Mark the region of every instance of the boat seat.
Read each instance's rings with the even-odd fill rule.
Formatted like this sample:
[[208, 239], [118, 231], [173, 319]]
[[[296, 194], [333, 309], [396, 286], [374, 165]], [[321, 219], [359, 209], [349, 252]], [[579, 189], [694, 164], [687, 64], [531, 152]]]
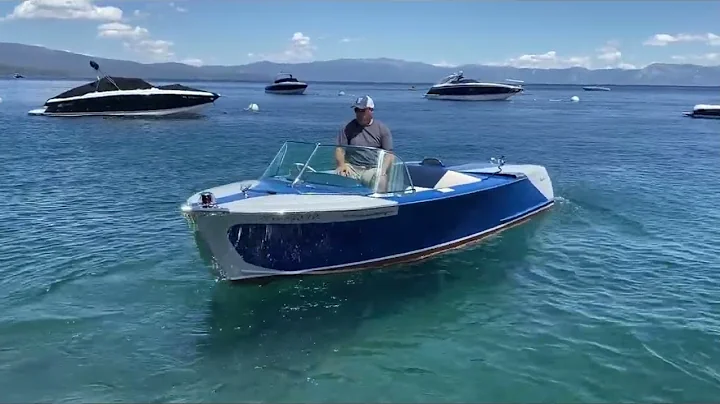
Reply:
[[467, 174], [450, 170], [443, 166], [435, 164], [428, 165], [422, 164], [420, 165], [407, 165], [409, 175], [414, 186], [422, 188], [426, 188], [437, 189], [461, 185], [480, 181], [480, 178]]

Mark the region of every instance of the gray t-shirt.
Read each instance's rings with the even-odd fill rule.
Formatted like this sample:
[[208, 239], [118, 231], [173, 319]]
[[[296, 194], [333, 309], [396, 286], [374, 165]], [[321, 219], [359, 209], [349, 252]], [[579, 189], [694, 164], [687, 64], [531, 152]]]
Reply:
[[[337, 140], [337, 145], [345, 145], [362, 146], [380, 148], [389, 151], [393, 151], [393, 141], [391, 132], [387, 126], [381, 122], [374, 118], [369, 126], [363, 126], [354, 119], [340, 129]], [[378, 151], [351, 148], [345, 149], [345, 161], [351, 165], [373, 167], [377, 165]]]

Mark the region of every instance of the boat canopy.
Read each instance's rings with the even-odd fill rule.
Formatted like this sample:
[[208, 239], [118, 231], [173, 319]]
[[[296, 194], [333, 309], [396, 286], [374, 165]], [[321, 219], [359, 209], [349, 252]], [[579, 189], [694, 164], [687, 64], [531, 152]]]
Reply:
[[203, 91], [178, 84], [173, 84], [161, 86], [155, 86], [145, 80], [138, 78], [129, 78], [123, 77], [105, 76], [100, 79], [68, 90], [52, 98], [63, 98], [78, 97], [90, 93], [98, 92], [117, 91], [119, 89], [124, 91], [135, 90], [142, 90], [154, 88], [165, 90]]
[[122, 91], [123, 90], [149, 89], [153, 87], [151, 84], [141, 79], [137, 78], [113, 77], [111, 76], [109, 80], [107, 76], [100, 79], [68, 90], [53, 98], [65, 98], [76, 97], [95, 92], [117, 91], [119, 87]]
[[292, 83], [297, 82], [299, 81], [291, 75], [293, 74], [285, 73], [280, 73], [274, 81], [275, 84], [290, 82]]

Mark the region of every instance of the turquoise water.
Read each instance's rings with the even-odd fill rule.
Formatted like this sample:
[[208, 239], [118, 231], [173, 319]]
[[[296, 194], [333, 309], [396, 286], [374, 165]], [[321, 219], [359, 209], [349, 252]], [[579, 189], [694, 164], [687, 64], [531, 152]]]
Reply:
[[[2, 401], [375, 402], [523, 401], [528, 402], [711, 401], [720, 396], [720, 211], [720, 122], [681, 117], [695, 104], [720, 101], [717, 89], [616, 87], [610, 92], [586, 93], [575, 87], [528, 86], [527, 93], [509, 102], [467, 103], [428, 101], [403, 86], [312, 84], [306, 97], [263, 95], [261, 83], [189, 83], [224, 95], [201, 119], [148, 120], [42, 118], [25, 115], [50, 97], [79, 82], [0, 81], [0, 188], [6, 192], [0, 218], [0, 386]], [[398, 153], [406, 160], [433, 155], [453, 164], [505, 155], [507, 162], [539, 163], [548, 167], [559, 201], [549, 212], [474, 247], [424, 262], [391, 270], [283, 281], [264, 286], [232, 286], [215, 281], [201, 260], [178, 207], [189, 195], [203, 188], [259, 175], [285, 139], [332, 141], [340, 125], [350, 118], [352, 95], [369, 94], [376, 100], [376, 116], [392, 128]], [[252, 101], [261, 107], [256, 114], [242, 111]]]

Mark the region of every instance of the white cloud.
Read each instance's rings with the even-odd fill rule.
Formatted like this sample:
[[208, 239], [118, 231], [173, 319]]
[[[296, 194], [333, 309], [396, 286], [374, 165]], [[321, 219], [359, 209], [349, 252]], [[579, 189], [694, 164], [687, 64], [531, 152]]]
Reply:
[[509, 59], [502, 63], [491, 63], [491, 65], [498, 65], [511, 66], [521, 68], [534, 68], [538, 69], [561, 68], [579, 67], [590, 68], [609, 68], [632, 69], [636, 68], [634, 65], [624, 62], [622, 53], [619, 49], [619, 44], [615, 41], [608, 41], [605, 45], [597, 49], [594, 55], [589, 55], [562, 56], [553, 50], [540, 54], [527, 54], [514, 58]]
[[606, 45], [598, 49], [598, 53], [597, 58], [601, 60], [605, 61], [609, 63], [616, 63], [622, 59], [622, 52], [615, 46], [611, 44], [606, 44]]
[[126, 24], [115, 22], [103, 24], [98, 26], [98, 37], [113, 38], [138, 39], [149, 36], [149, 31], [145, 28], [137, 26], [133, 27]]
[[177, 11], [183, 13], [187, 12], [188, 10], [185, 8], [178, 6], [173, 2], [170, 2], [169, 5]]
[[347, 43], [361, 41], [362, 39], [363, 38], [358, 38], [344, 37], [346, 38], [341, 38], [339, 42], [342, 43]]
[[290, 43], [288, 47], [285, 51], [278, 53], [263, 54], [249, 53], [248, 57], [264, 60], [283, 63], [312, 61], [314, 55], [314, 51], [318, 48], [312, 44], [310, 37], [305, 35], [301, 32], [295, 32], [290, 40]]
[[457, 67], [457, 65], [449, 63], [443, 60], [443, 61], [436, 63], [431, 64], [436, 67], [443, 67], [452, 68]]
[[123, 40], [123, 46], [127, 49], [142, 55], [153, 61], [170, 61], [175, 55], [172, 50], [173, 42], [169, 41], [152, 38], [148, 29], [138, 26], [133, 27], [127, 24], [115, 22], [98, 25], [98, 37], [109, 39]]
[[13, 12], [6, 17], [8, 19], [82, 19], [93, 20], [120, 21], [123, 16], [122, 10], [116, 7], [110, 6], [98, 6], [93, 4], [92, 0], [25, 0], [14, 8]]
[[678, 55], [670, 57], [675, 61], [681, 63], [689, 63], [709, 66], [720, 65], [720, 53], [707, 53], [700, 55]]
[[542, 54], [528, 54], [522, 55], [516, 58], [512, 58], [503, 64], [521, 68], [541, 68], [539, 69], [554, 68], [583, 67], [590, 67], [591, 58], [586, 56], [579, 56], [563, 57], [558, 55], [556, 51], [552, 50]]
[[[174, 45], [171, 41], [152, 38], [148, 29], [143, 27], [130, 25], [126, 23], [129, 19], [146, 17], [147, 13], [136, 9], [128, 19], [123, 18], [123, 11], [119, 8], [111, 6], [99, 6], [92, 0], [24, 0], [14, 8], [13, 12], [5, 18], [10, 19], [62, 19], [67, 20], [78, 19], [108, 21], [97, 26], [97, 36], [106, 39], [123, 41], [123, 46], [153, 61], [165, 61], [174, 60], [175, 54], [172, 49]], [[190, 58], [182, 62], [193, 65], [201, 65], [202, 61], [194, 58]], [[170, 5], [180, 12], [186, 12], [187, 10], [172, 3]]]
[[175, 55], [171, 48], [175, 44], [171, 41], [152, 39], [142, 39], [144, 40], [125, 42], [123, 44], [126, 48], [135, 52], [148, 56], [155, 61], [170, 61]]
[[682, 33], [673, 35], [664, 33], [654, 35], [643, 42], [643, 45], [650, 46], [665, 46], [669, 44], [676, 43], [699, 42], [712, 46], [720, 46], [720, 36], [713, 33], [697, 34], [692, 34]]
[[624, 62], [622, 53], [619, 49], [619, 44], [615, 41], [608, 41], [605, 45], [597, 49], [595, 57], [598, 61], [592, 63], [592, 67], [599, 68], [609, 68], [632, 69], [636, 69], [635, 65]]
[[142, 11], [138, 9], [135, 9], [133, 12], [133, 16], [136, 18], [144, 18], [150, 15], [149, 14], [149, 13]]
[[194, 58], [189, 58], [181, 61], [181, 63], [183, 63], [189, 65], [198, 67], [203, 66], [204, 62], [200, 59]]

